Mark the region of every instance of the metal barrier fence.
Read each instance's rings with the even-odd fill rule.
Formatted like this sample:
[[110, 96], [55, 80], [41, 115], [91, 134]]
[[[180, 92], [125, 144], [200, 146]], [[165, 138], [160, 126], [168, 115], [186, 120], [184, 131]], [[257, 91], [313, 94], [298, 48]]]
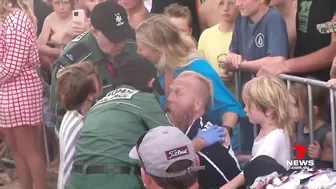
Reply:
[[[281, 74], [279, 77], [287, 82], [287, 86], [289, 90], [292, 82], [307, 84], [308, 102], [309, 128], [309, 134], [310, 142], [312, 145], [314, 140], [313, 123], [313, 105], [312, 90], [312, 86], [322, 87], [327, 88], [327, 83], [322, 81], [311, 79], [305, 78], [289, 75]], [[335, 97], [334, 93], [336, 90], [336, 86], [334, 86], [329, 89], [330, 112], [331, 120], [332, 137], [332, 141], [333, 147], [332, 146], [333, 154], [333, 167], [336, 171], [336, 133], [335, 106]], [[241, 102], [242, 102], [242, 89], [241, 74], [242, 73], [239, 72], [235, 73], [235, 91], [237, 99]], [[255, 124], [253, 129], [254, 135], [254, 139], [257, 135], [257, 127]], [[241, 138], [240, 133], [238, 137], [239, 145], [239, 150], [241, 150]]]

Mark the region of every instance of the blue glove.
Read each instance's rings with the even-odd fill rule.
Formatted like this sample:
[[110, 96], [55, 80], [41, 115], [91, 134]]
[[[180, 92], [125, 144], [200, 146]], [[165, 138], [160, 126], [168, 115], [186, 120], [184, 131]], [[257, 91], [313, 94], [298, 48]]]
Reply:
[[201, 139], [205, 140], [205, 147], [207, 147], [217, 143], [221, 143], [224, 142], [224, 138], [226, 135], [224, 128], [220, 127], [217, 125], [213, 125], [213, 126], [206, 130], [207, 131], [203, 131], [200, 129], [198, 129], [198, 133], [197, 133], [196, 137], [203, 138]]

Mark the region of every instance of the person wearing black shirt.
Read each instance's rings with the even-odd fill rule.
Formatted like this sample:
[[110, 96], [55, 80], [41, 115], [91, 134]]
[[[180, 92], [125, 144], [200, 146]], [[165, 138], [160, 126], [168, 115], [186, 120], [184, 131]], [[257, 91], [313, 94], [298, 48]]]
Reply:
[[192, 35], [198, 42], [201, 33], [199, 23], [197, 9], [197, 3], [195, 2], [202, 2], [199, 0], [153, 0], [152, 2], [152, 6], [151, 13], [154, 14], [161, 14], [163, 13], [165, 8], [174, 3], [177, 3], [183, 6], [187, 6], [190, 9], [192, 18]]
[[297, 23], [296, 27], [297, 34], [297, 38], [294, 56], [295, 58], [282, 62], [264, 65], [260, 70], [257, 75], [271, 74], [276, 75], [284, 73], [287, 74], [293, 74], [304, 77], [310, 76], [325, 81], [329, 80], [329, 71], [334, 57], [336, 53], [336, 41], [332, 39], [331, 34], [321, 34], [317, 29], [317, 25], [331, 20], [336, 10], [336, 0], [298, 0], [298, 6], [296, 18]]
[[[172, 123], [186, 134], [192, 140], [200, 130], [204, 131], [213, 126], [204, 115], [206, 111], [207, 107], [211, 106], [213, 92], [212, 83], [202, 75], [192, 71], [185, 71], [178, 76], [171, 84], [169, 94], [167, 98], [167, 104], [165, 108], [168, 117]], [[230, 146], [223, 146], [223, 144], [218, 143], [202, 149], [197, 153], [200, 159], [200, 165], [205, 166], [205, 170], [199, 172], [199, 184], [202, 189], [206, 189], [219, 188], [231, 180], [241, 172], [239, 164]], [[228, 134], [232, 135], [232, 130], [229, 130]], [[222, 126], [227, 128], [229, 126]]]

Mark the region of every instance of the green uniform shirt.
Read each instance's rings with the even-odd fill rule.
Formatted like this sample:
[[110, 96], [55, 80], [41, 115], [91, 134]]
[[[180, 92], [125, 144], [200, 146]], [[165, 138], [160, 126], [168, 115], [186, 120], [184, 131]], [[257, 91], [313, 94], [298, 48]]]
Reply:
[[[94, 66], [98, 68], [103, 82], [104, 87], [103, 92], [103, 97], [108, 92], [112, 90], [112, 81], [114, 76], [112, 76], [106, 64], [109, 64], [112, 68], [116, 68], [123, 61], [136, 58], [138, 56], [136, 52], [138, 47], [134, 41], [127, 41], [123, 52], [116, 57], [114, 63], [109, 63], [106, 59], [103, 53], [98, 46], [97, 42], [91, 31], [89, 31], [80, 35], [74, 39], [66, 46], [61, 55], [54, 63], [52, 66], [52, 74], [50, 99], [51, 103], [51, 110], [57, 115], [63, 116], [66, 112], [64, 108], [57, 103], [56, 93], [55, 93], [57, 85], [57, 72], [67, 66], [85, 61], [90, 61]], [[57, 126], [61, 125], [57, 122]]]
[[122, 165], [126, 164], [131, 166], [136, 165], [135, 161], [129, 158], [129, 153], [133, 146], [136, 145], [137, 139], [144, 133], [150, 129], [159, 126], [170, 126], [171, 124], [159, 103], [158, 99], [154, 93], [148, 93], [137, 90], [129, 86], [123, 85], [110, 92], [92, 107], [85, 118], [82, 133], [76, 144], [76, 151], [74, 161], [76, 164], [83, 165], [104, 165], [111, 164], [116, 165], [120, 164]]

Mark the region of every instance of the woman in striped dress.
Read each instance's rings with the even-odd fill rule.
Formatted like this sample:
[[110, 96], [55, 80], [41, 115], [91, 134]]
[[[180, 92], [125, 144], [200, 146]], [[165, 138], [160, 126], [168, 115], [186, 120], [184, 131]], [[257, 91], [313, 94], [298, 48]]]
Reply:
[[33, 189], [33, 185], [38, 189], [45, 189], [45, 182], [46, 168], [42, 144], [42, 122], [43, 116], [42, 105], [43, 101], [42, 96], [42, 83], [37, 73], [37, 68], [40, 62], [39, 61], [36, 31], [36, 20], [32, 11], [26, 0], [1, 0], [0, 3], [0, 128], [5, 137], [5, 141], [10, 147], [15, 163], [17, 173], [22, 189]]
[[59, 135], [60, 157], [60, 162], [58, 182], [58, 189], [64, 189], [68, 180], [69, 175], [70, 175], [73, 163], [73, 158], [75, 151], [75, 141], [79, 138], [83, 125], [83, 117], [93, 104], [97, 98], [101, 96], [102, 92], [102, 83], [98, 72], [90, 63], [84, 62], [83, 63], [72, 65], [63, 69], [58, 74], [58, 86], [56, 90], [57, 98], [67, 110], [67, 112], [63, 118], [60, 129]]

